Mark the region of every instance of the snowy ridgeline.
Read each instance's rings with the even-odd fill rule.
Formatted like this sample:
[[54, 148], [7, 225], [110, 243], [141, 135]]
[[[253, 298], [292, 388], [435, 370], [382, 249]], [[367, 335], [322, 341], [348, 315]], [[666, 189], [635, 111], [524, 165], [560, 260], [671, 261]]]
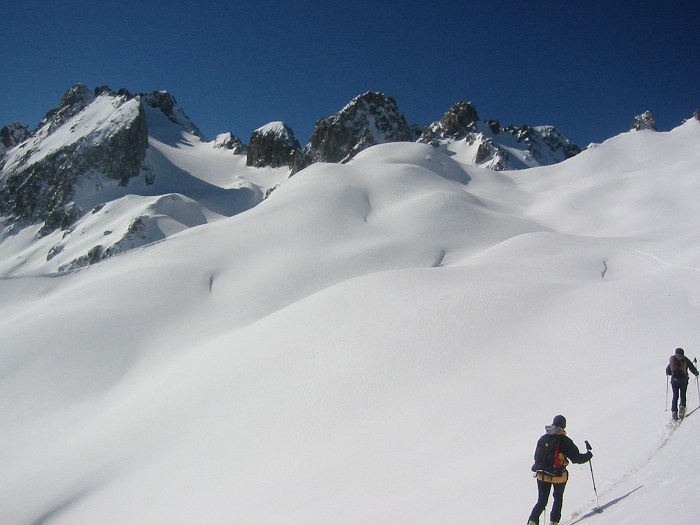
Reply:
[[[635, 131], [616, 137], [554, 166], [499, 173], [467, 165], [443, 149], [416, 143], [385, 144], [366, 149], [346, 164], [316, 164], [287, 179], [260, 204], [240, 214], [203, 217], [197, 198], [181, 221], [199, 226], [177, 229], [157, 242], [72, 272], [43, 273], [32, 244], [19, 234], [1, 241], [13, 244], [14, 257], [3, 256], [0, 288], [0, 456], [0, 521], [6, 525], [161, 524], [379, 524], [524, 523], [537, 495], [530, 470], [535, 442], [556, 413], [567, 415], [569, 435], [580, 448], [587, 439], [594, 447], [593, 465], [602, 513], [596, 513], [589, 465], [571, 466], [562, 523], [655, 525], [667, 521], [673, 505], [673, 523], [695, 524], [694, 494], [698, 483], [700, 393], [693, 379], [688, 390], [690, 414], [678, 429], [669, 429], [664, 368], [673, 349], [682, 345], [690, 358], [700, 355], [700, 215], [697, 208], [700, 123], [692, 120], [669, 132]], [[204, 144], [194, 140], [171, 146], [162, 135], [151, 136], [152, 162], [171, 162], [189, 177]], [[110, 231], [109, 218], [146, 205], [142, 197], [122, 195], [71, 232], [77, 236]], [[192, 182], [191, 195], [213, 196], [209, 190], [239, 187], [212, 166]], [[154, 194], [148, 204], [165, 223], [172, 197]]]
[[373, 145], [396, 142], [425, 142], [463, 164], [499, 171], [555, 164], [581, 152], [552, 127], [502, 126], [496, 121], [481, 122], [473, 104], [460, 101], [424, 131], [408, 125], [392, 97], [371, 91], [357, 97], [333, 116], [319, 120], [310, 139], [303, 149], [286, 123], [272, 122], [253, 131], [248, 146], [229, 132], [207, 141], [171, 95], [164, 91], [135, 95], [123, 89], [115, 92], [104, 86], [92, 91], [80, 83], [66, 92], [58, 108], [50, 111], [34, 132], [16, 123], [0, 130], [3, 149], [0, 154], [0, 271], [5, 276], [73, 270], [164, 239], [183, 230], [240, 213], [260, 204], [283, 180], [316, 162], [346, 163]]

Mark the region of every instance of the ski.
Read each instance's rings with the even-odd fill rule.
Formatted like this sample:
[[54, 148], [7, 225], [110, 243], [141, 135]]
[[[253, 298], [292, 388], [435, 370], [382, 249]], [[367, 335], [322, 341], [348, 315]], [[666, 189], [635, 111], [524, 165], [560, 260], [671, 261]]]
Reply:
[[673, 431], [679, 427], [682, 421], [682, 419], [678, 417], [677, 413], [673, 413], [673, 415], [669, 422], [668, 422], [666, 426], [671, 433]]

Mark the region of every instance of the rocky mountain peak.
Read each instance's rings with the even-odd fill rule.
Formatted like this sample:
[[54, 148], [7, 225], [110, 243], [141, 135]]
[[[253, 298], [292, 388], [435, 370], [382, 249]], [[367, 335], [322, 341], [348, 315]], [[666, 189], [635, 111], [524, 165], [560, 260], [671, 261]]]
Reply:
[[49, 133], [66, 122], [85, 108], [96, 98], [94, 93], [83, 84], [79, 83], [70, 88], [63, 96], [58, 107], [48, 112], [40, 123], [39, 127], [49, 126]]
[[277, 121], [268, 124], [257, 129], [252, 133], [249, 144], [246, 165], [256, 167], [272, 167], [291, 166], [292, 162], [301, 154], [301, 147], [294, 135], [293, 130], [284, 122]]
[[455, 138], [465, 134], [476, 130], [479, 117], [476, 108], [471, 102], [459, 101], [446, 112], [439, 121], [435, 122], [427, 127], [422, 134], [419, 141], [429, 143], [436, 139]]
[[413, 130], [398, 109], [395, 99], [382, 93], [370, 91], [356, 97], [337, 113], [329, 117], [318, 121], [307, 145], [304, 149], [302, 167], [317, 162], [346, 162], [363, 150], [375, 144], [390, 142], [410, 141], [415, 139]]
[[78, 83], [66, 91], [60, 103], [60, 108], [63, 109], [63, 108], [79, 106], [84, 107], [94, 100], [95, 96], [93, 92], [87, 88], [84, 84]]
[[178, 104], [174, 96], [163, 90], [139, 95], [142, 101], [150, 107], [161, 111], [163, 115], [167, 117], [170, 121], [183, 127], [188, 132], [200, 138], [204, 138], [197, 126], [193, 123]]
[[580, 153], [581, 149], [567, 139], [553, 126], [543, 126], [513, 125], [502, 127], [498, 120], [481, 121], [474, 104], [462, 100], [453, 105], [439, 120], [427, 126], [418, 141], [447, 149], [454, 153], [459, 152], [464, 162], [494, 170], [518, 169], [556, 163]]
[[651, 130], [656, 131], [656, 123], [653, 115], [650, 111], [646, 111], [640, 115], [636, 116], [633, 120], [630, 130]]

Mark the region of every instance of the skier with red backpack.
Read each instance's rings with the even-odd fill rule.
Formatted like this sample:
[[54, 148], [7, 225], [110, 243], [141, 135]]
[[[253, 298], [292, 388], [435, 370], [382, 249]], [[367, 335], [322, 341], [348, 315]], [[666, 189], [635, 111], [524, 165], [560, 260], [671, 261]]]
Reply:
[[530, 515], [527, 525], [538, 525], [540, 516], [547, 504], [550, 492], [553, 488], [554, 501], [550, 516], [550, 525], [558, 525], [561, 517], [564, 490], [568, 479], [568, 473], [566, 467], [570, 461], [579, 464], [589, 461], [592, 457], [592, 451], [581, 453], [575, 444], [566, 434], [566, 418], [558, 414], [554, 419], [552, 424], [545, 427], [546, 433], [538, 440], [535, 452], [535, 463], [531, 466], [537, 480], [538, 494], [538, 499]]
[[669, 376], [673, 394], [671, 406], [672, 416], [673, 420], [684, 419], [686, 411], [686, 396], [689, 378], [689, 369], [697, 378], [699, 374], [697, 369], [691, 361], [685, 356], [683, 348], [677, 348], [674, 354], [669, 359], [669, 363], [666, 368], [666, 375]]

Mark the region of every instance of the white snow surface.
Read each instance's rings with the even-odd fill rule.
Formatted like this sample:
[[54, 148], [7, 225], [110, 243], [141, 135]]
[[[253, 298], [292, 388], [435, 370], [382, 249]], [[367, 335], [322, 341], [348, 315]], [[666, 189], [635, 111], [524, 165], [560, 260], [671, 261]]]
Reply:
[[255, 130], [254, 133], [257, 133], [261, 135], [271, 135], [282, 138], [290, 138], [290, 129], [284, 122], [280, 121], [273, 121]]
[[[248, 211], [206, 222], [196, 213], [196, 197], [189, 196], [191, 214], [181, 219], [198, 227], [177, 228], [159, 241], [71, 273], [5, 268], [0, 284], [0, 517], [2, 525], [386, 524], [525, 523], [537, 496], [530, 468], [535, 442], [557, 413], [567, 416], [569, 435], [581, 449], [588, 439], [594, 448], [593, 469], [602, 513], [597, 513], [589, 465], [571, 465], [562, 523], [592, 525], [697, 524], [694, 496], [700, 482], [699, 395], [694, 378], [688, 390], [689, 415], [679, 428], [669, 428], [664, 370], [669, 356], [680, 345], [691, 359], [700, 353], [700, 171], [700, 123], [692, 120], [669, 132], [638, 131], [622, 134], [557, 165], [500, 173], [468, 166], [430, 146], [410, 143], [384, 144], [366, 150], [346, 165], [315, 164], [283, 182], [266, 200]], [[157, 133], [150, 144], [186, 171], [204, 142], [159, 147]], [[211, 167], [197, 172], [217, 188], [236, 187], [239, 183]], [[108, 213], [95, 215], [86, 231], [107, 231]], [[113, 208], [144, 207], [143, 196], [118, 200]], [[150, 197], [147, 205], [166, 207], [170, 196]]]

